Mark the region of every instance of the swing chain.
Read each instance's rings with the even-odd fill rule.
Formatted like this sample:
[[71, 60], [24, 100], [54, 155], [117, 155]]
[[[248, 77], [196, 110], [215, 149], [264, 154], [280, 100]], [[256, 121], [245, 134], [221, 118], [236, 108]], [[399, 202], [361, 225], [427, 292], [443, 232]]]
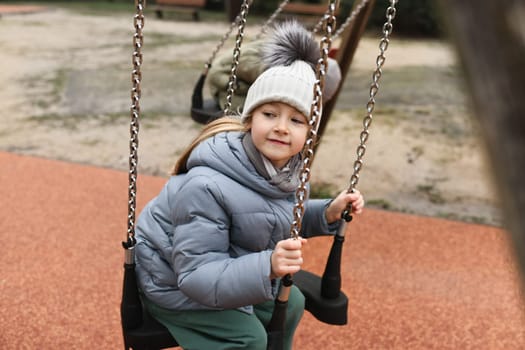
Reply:
[[139, 124], [140, 106], [139, 102], [141, 95], [141, 90], [140, 85], [142, 77], [141, 71], [142, 59], [141, 49], [143, 45], [143, 35], [142, 31], [144, 26], [144, 15], [143, 11], [145, 6], [146, 0], [135, 0], [136, 12], [134, 20], [135, 33], [133, 37], [133, 42], [134, 50], [132, 56], [133, 69], [131, 76], [132, 86], [131, 93], [130, 126], [130, 138], [129, 173], [128, 204], [127, 241], [123, 243], [124, 248], [129, 249], [135, 245], [135, 223], [136, 201], [136, 193], [138, 154], [138, 140]]
[[[345, 30], [354, 20], [357, 15], [362, 11], [364, 7], [368, 4], [369, 0], [362, 0], [351, 13], [337, 30], [334, 34], [332, 39], [334, 40], [338, 38]], [[313, 30], [313, 33], [317, 33], [322, 27], [322, 25], [323, 21], [321, 19], [316, 25]]]
[[266, 33], [267, 30], [271, 23], [273, 23], [277, 17], [283, 10], [286, 5], [291, 1], [289, 0], [285, 0], [281, 2], [281, 3], [278, 7], [265, 23], [263, 25], [261, 28], [260, 32], [256, 35], [255, 40], [259, 39], [262, 35]]
[[238, 31], [236, 39], [236, 44], [233, 53], [233, 59], [231, 68], [230, 79], [228, 85], [228, 87], [225, 108], [224, 109], [224, 114], [227, 115], [231, 114], [232, 97], [234, 93], [237, 82], [237, 77], [236, 73], [239, 62], [241, 44], [244, 37], [244, 30], [246, 23], [246, 18], [250, 5], [248, 0], [243, 0], [243, 2], [240, 9]]
[[396, 10], [395, 6], [399, 0], [390, 0], [390, 5], [386, 11], [386, 17], [387, 19], [383, 26], [382, 31], [383, 35], [379, 45], [380, 53], [376, 59], [376, 68], [372, 76], [372, 81], [369, 92], [369, 99], [366, 105], [367, 113], [363, 120], [363, 129], [360, 135], [360, 143], [357, 148], [357, 158], [354, 163], [353, 170], [350, 180], [350, 184], [348, 192], [352, 192], [356, 186], [359, 180], [359, 173], [363, 165], [363, 160], [366, 150], [366, 145], [369, 135], [369, 128], [372, 122], [373, 118], [372, 114], [375, 107], [375, 97], [379, 90], [379, 81], [382, 75], [382, 71], [381, 69], [386, 59], [385, 55], [389, 42], [389, 38], [392, 32], [393, 27], [392, 22], [396, 14]]
[[231, 22], [230, 26], [227, 32], [224, 34], [219, 43], [216, 47], [212, 53], [212, 54], [205, 64], [205, 68], [206, 70], [210, 68], [216, 56], [227, 40], [231, 34], [233, 30], [237, 25], [240, 19], [240, 16], [237, 16], [233, 22]]
[[316, 67], [316, 81], [314, 87], [314, 97], [311, 108], [311, 117], [309, 123], [310, 128], [309, 135], [302, 153], [303, 160], [303, 164], [300, 175], [300, 183], [296, 191], [296, 203], [293, 210], [293, 220], [290, 232], [291, 238], [298, 239], [301, 230], [302, 220], [305, 211], [304, 204], [307, 198], [307, 184], [310, 178], [311, 172], [310, 168], [314, 155], [314, 147], [316, 143], [318, 135], [317, 133], [320, 121], [322, 109], [322, 91], [324, 87], [325, 79], [328, 63], [328, 54], [330, 50], [332, 42], [332, 36], [336, 23], [336, 18], [334, 14], [339, 2], [338, 0], [331, 0], [328, 10], [323, 19], [325, 31], [325, 35], [321, 40], [320, 48], [321, 56], [318, 61]]
[[[212, 63], [215, 59], [216, 56], [227, 40], [230, 36], [233, 30], [240, 22], [241, 18], [241, 14], [239, 13], [236, 17], [231, 23], [229, 28], [225, 34], [222, 37], [219, 43], [214, 50], [205, 65], [206, 72], [211, 67]], [[253, 1], [254, 0], [249, 0], [249, 1], [250, 6]]]

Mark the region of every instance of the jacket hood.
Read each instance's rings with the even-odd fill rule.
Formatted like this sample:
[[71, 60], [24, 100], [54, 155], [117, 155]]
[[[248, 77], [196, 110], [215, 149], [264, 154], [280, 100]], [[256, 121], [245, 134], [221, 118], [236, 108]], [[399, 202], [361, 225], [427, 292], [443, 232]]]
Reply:
[[242, 143], [245, 132], [224, 132], [213, 136], [200, 143], [192, 152], [187, 162], [187, 167], [190, 172], [193, 167], [206, 166], [234, 180], [244, 186], [264, 195], [274, 198], [284, 198], [294, 194], [295, 190], [288, 192], [284, 192], [276, 186], [271, 184], [261, 175], [257, 171], [255, 167], [247, 155]]

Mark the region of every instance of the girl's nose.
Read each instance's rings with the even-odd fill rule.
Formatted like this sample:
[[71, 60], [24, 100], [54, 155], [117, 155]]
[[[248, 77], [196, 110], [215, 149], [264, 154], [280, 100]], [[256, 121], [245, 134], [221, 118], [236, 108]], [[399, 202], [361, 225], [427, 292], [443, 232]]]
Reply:
[[275, 130], [280, 132], [284, 132], [284, 133], [288, 132], [288, 121], [286, 117], [281, 116], [276, 120]]

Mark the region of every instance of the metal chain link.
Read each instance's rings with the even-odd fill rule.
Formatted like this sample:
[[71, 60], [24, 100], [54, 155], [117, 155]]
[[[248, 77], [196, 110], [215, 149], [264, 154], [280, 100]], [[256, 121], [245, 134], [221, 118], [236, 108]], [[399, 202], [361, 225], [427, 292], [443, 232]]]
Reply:
[[325, 35], [321, 40], [320, 46], [321, 56], [317, 62], [316, 71], [316, 81], [314, 87], [314, 98], [311, 109], [311, 117], [309, 122], [310, 128], [308, 139], [306, 140], [305, 147], [303, 151], [303, 164], [300, 175], [300, 183], [296, 191], [296, 203], [293, 210], [293, 220], [290, 232], [291, 238], [298, 239], [301, 228], [303, 215], [305, 210], [304, 206], [307, 196], [307, 184], [310, 178], [311, 173], [310, 169], [314, 154], [314, 149], [317, 139], [317, 133], [321, 116], [322, 108], [322, 92], [324, 85], [328, 62], [328, 54], [330, 50], [332, 42], [332, 34], [335, 28], [336, 22], [335, 11], [339, 1], [337, 0], [331, 0], [328, 9], [323, 18], [325, 29]]
[[236, 73], [239, 62], [240, 53], [240, 49], [244, 35], [244, 30], [246, 23], [246, 17], [248, 13], [249, 9], [249, 0], [243, 0], [241, 7], [239, 16], [240, 16], [237, 35], [236, 40], [236, 44], [233, 53], [233, 59], [231, 69], [230, 77], [228, 85], [226, 101], [224, 111], [225, 115], [231, 114], [232, 97], [234, 93], [236, 86], [237, 81], [237, 77]]
[[127, 242], [123, 242], [124, 248], [132, 248], [135, 244], [135, 223], [136, 201], [136, 193], [138, 154], [138, 141], [140, 106], [139, 102], [141, 95], [141, 90], [140, 85], [142, 77], [141, 73], [142, 57], [141, 49], [143, 44], [143, 35], [142, 31], [144, 26], [144, 15], [143, 11], [147, 0], [135, 0], [136, 12], [134, 19], [134, 23], [135, 33], [133, 37], [133, 42], [134, 50], [132, 56], [132, 60], [133, 68], [131, 76], [132, 85], [131, 94], [130, 125], [130, 141], [129, 146], [130, 150], [129, 161], [129, 176], [128, 197]]
[[[231, 22], [230, 26], [226, 32], [222, 37], [219, 43], [215, 48], [210, 57], [207, 61], [205, 65], [205, 69], [209, 69], [211, 67], [212, 63], [215, 59], [216, 56], [227, 40], [230, 36], [233, 30], [239, 23], [241, 19], [241, 13], [239, 13], [234, 20], [234, 21]], [[253, 2], [253, 0], [249, 0], [250, 7]]]
[[385, 54], [388, 47], [390, 36], [393, 28], [392, 21], [395, 18], [396, 10], [395, 6], [399, 0], [390, 0], [390, 5], [386, 11], [386, 16], [387, 20], [383, 26], [382, 31], [383, 35], [379, 45], [380, 53], [376, 59], [376, 68], [372, 76], [372, 83], [369, 92], [369, 99], [366, 105], [367, 113], [363, 120], [363, 129], [360, 135], [360, 142], [357, 148], [357, 158], [353, 166], [353, 173], [350, 178], [350, 183], [348, 191], [352, 192], [358, 183], [359, 179], [359, 173], [363, 165], [363, 160], [366, 150], [366, 145], [369, 135], [369, 128], [372, 122], [373, 116], [372, 114], [375, 107], [375, 97], [379, 90], [379, 83], [382, 73], [381, 69], [386, 59]]
[[281, 3], [278, 7], [265, 23], [263, 25], [260, 30], [260, 32], [256, 35], [255, 39], [259, 39], [263, 34], [265, 34], [269, 26], [274, 22], [278, 15], [282, 12], [284, 8], [290, 1], [291, 0], [285, 0], [281, 2]]
[[366, 6], [369, 2], [369, 0], [363, 0], [351, 13], [346, 19], [344, 23], [339, 27], [334, 35], [334, 38], [338, 38], [353, 21], [357, 16]]
[[[350, 14], [345, 20], [343, 23], [332, 36], [332, 40], [334, 40], [338, 38], [344, 31], [353, 21], [357, 15], [361, 12], [364, 7], [368, 4], [369, 0], [362, 0], [357, 6]], [[322, 28], [324, 22], [322, 18], [315, 26], [312, 31], [315, 34], [319, 32]], [[327, 11], [328, 13], [328, 8]]]
[[204, 68], [208, 69], [210, 68], [212, 63], [215, 59], [216, 56], [227, 40], [231, 34], [233, 30], [237, 25], [240, 19], [240, 18], [239, 14], [235, 19], [235, 20], [231, 22], [229, 29], [226, 32], [221, 39], [219, 43], [215, 48], [210, 57], [207, 61]]

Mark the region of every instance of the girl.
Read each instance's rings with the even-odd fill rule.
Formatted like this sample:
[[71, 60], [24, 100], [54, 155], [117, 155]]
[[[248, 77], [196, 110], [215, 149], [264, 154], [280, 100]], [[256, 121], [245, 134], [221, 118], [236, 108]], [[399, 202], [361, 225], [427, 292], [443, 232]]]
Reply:
[[[301, 167], [301, 155], [309, 130], [308, 120], [313, 97], [313, 89], [316, 78], [313, 67], [319, 55], [318, 46], [308, 32], [294, 21], [278, 27], [266, 48], [265, 62], [268, 68], [257, 78], [248, 91], [240, 120], [226, 117], [210, 123], [184, 153], [174, 167], [173, 175], [158, 196], [145, 207], [137, 221], [136, 259], [138, 279], [145, 303], [152, 315], [167, 327], [184, 349], [266, 349], [266, 326], [271, 317], [280, 277], [298, 272], [303, 262], [301, 247], [308, 241], [289, 239], [293, 208]], [[349, 204], [358, 215], [365, 204], [359, 191], [349, 194], [344, 191], [332, 200], [307, 200], [302, 226], [302, 237], [336, 234], [342, 212]], [[304, 297], [296, 287], [292, 287], [288, 303], [284, 342], [287, 349], [291, 349], [294, 332], [304, 311]]]

